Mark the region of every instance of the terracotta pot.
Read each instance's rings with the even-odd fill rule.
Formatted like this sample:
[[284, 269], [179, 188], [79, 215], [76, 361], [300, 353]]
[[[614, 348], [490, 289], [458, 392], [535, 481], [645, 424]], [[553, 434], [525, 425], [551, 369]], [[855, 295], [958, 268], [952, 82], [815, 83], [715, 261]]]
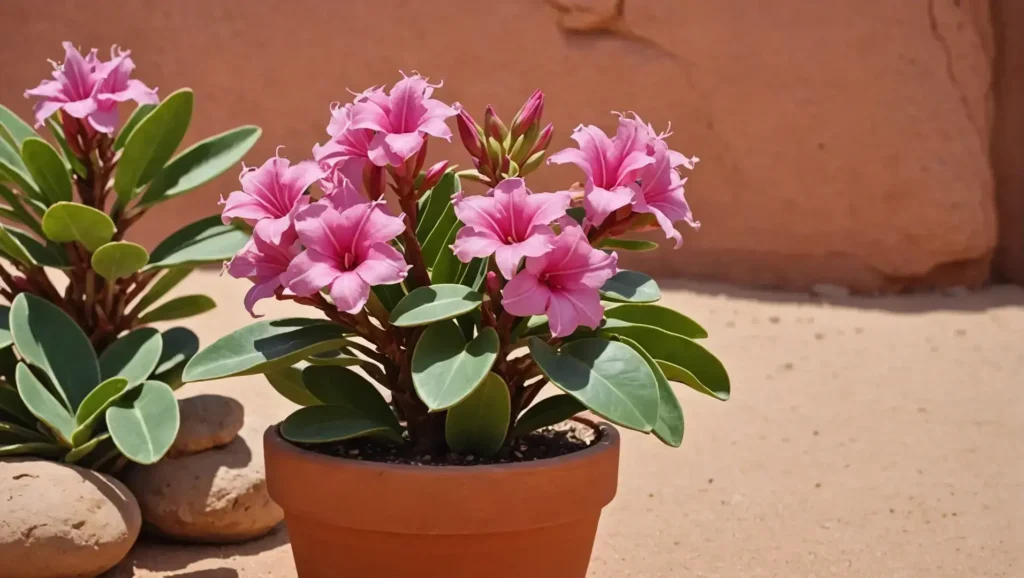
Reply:
[[393, 465], [336, 458], [300, 449], [281, 438], [275, 425], [267, 429], [264, 440], [268, 487], [271, 497], [283, 508], [299, 578], [585, 578], [602, 508], [611, 501], [616, 492], [620, 441], [618, 433], [610, 424], [579, 420], [598, 429], [601, 437], [592, 447], [570, 455], [528, 463], [451, 467]]

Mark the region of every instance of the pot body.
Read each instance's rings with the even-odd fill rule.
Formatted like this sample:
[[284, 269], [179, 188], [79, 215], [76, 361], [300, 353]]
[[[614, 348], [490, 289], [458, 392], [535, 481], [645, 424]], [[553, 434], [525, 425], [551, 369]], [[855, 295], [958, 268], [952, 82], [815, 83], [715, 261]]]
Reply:
[[335, 458], [300, 449], [280, 437], [276, 424], [267, 429], [264, 440], [268, 487], [271, 497], [283, 508], [299, 578], [585, 578], [601, 511], [614, 497], [618, 483], [619, 435], [611, 425], [576, 418], [599, 430], [600, 439], [592, 446], [574, 454], [527, 463], [446, 467], [395, 465]]

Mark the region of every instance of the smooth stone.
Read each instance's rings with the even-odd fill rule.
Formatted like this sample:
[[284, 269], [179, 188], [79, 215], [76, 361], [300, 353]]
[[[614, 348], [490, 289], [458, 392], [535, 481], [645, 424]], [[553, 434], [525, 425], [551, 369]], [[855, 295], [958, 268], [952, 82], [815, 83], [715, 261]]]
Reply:
[[180, 457], [227, 445], [236, 438], [243, 425], [244, 419], [244, 407], [236, 400], [229, 397], [211, 394], [204, 394], [179, 400], [180, 425], [178, 433], [166, 456], [171, 457]]
[[40, 460], [19, 458], [0, 460], [0, 578], [87, 578], [96, 576], [113, 567], [126, 556], [139, 535], [142, 519], [138, 502], [123, 484], [110, 476], [75, 466]]
[[225, 446], [178, 458], [166, 458], [151, 466], [131, 466], [125, 477], [125, 482], [138, 499], [147, 529], [175, 539], [205, 543], [239, 542], [264, 535], [283, 519], [283, 511], [271, 499], [267, 491], [261, 438], [256, 433], [247, 431]]

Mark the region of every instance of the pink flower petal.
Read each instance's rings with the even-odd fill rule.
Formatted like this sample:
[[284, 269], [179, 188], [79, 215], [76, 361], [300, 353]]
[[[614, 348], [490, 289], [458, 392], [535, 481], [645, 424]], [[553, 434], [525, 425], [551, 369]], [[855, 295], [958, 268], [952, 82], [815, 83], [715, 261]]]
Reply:
[[397, 133], [388, 134], [385, 138], [386, 145], [394, 156], [404, 162], [416, 154], [422, 147], [424, 141], [422, 135], [418, 132], [412, 132], [408, 133]]
[[393, 247], [385, 243], [376, 243], [369, 250], [359, 265], [354, 269], [365, 282], [372, 286], [398, 283], [405, 279], [411, 266], [406, 263], [402, 254]]
[[547, 253], [553, 246], [552, 242], [556, 236], [549, 227], [541, 227], [524, 242], [498, 246], [495, 252], [495, 261], [500, 272], [507, 279], [511, 279], [519, 265], [523, 257], [536, 257]]
[[600, 225], [613, 212], [622, 207], [629, 205], [633, 199], [634, 193], [633, 188], [626, 186], [616, 187], [610, 190], [596, 187], [591, 179], [585, 186], [584, 193], [584, 206], [587, 218], [593, 225]]
[[561, 295], [566, 300], [572, 303], [578, 318], [579, 324], [595, 330], [601, 323], [604, 316], [604, 308], [600, 300], [600, 295], [597, 289], [587, 287], [575, 289], [568, 289], [561, 291]]
[[253, 285], [246, 294], [244, 298], [244, 305], [246, 309], [253, 318], [260, 318], [264, 315], [254, 313], [254, 307], [257, 302], [263, 299], [274, 297], [277, 290], [281, 285], [278, 279], [276, 278], [264, 282]]
[[334, 280], [343, 273], [334, 259], [315, 250], [306, 248], [307, 250], [299, 254], [291, 263], [281, 280], [286, 287], [297, 295], [304, 296], [311, 295], [332, 284]]
[[546, 312], [549, 322], [549, 326], [554, 337], [564, 337], [572, 334], [580, 324], [579, 316], [573, 302], [560, 292], [552, 292], [550, 298]]
[[503, 246], [503, 242], [489, 232], [466, 226], [459, 230], [454, 243], [451, 247], [457, 258], [464, 263], [468, 263], [474, 258], [488, 257], [493, 254], [497, 248]]
[[536, 275], [524, 270], [520, 272], [507, 283], [502, 291], [502, 307], [510, 314], [521, 317], [545, 314], [551, 295], [551, 291], [545, 284], [541, 283]]
[[356, 271], [340, 273], [331, 285], [330, 294], [334, 303], [338, 310], [352, 314], [359, 312], [369, 299], [370, 286]]
[[272, 215], [268, 210], [265, 204], [258, 199], [247, 194], [241, 191], [236, 191], [231, 193], [223, 203], [225, 207], [222, 212], [222, 222], [227, 225], [235, 218], [243, 219], [251, 224], [256, 220], [271, 217]]

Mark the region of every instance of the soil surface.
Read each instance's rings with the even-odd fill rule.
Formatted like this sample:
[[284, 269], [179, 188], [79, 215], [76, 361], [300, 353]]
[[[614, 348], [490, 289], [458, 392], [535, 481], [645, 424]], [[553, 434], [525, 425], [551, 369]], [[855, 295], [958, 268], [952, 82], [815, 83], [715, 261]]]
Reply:
[[597, 431], [586, 425], [570, 421], [547, 427], [516, 438], [511, 444], [503, 448], [496, 455], [484, 457], [471, 454], [460, 454], [451, 452], [441, 455], [416, 453], [408, 442], [400, 446], [384, 444], [367, 438], [352, 439], [330, 444], [296, 444], [305, 450], [348, 459], [394, 464], [425, 466], [466, 466], [517, 463], [553, 458], [573, 453], [587, 448], [599, 439]]
[[[650, 436], [623, 431], [619, 494], [603, 514], [588, 578], [836, 578], [909, 578], [1018, 577], [1024, 575], [1024, 418], [1024, 289], [1000, 286], [974, 293], [876, 298], [838, 297], [827, 300], [813, 296], [662, 282], [663, 302], [702, 322], [711, 335], [704, 343], [722, 359], [732, 376], [732, 398], [725, 404], [681, 386], [675, 387], [687, 421], [682, 448], [671, 449]], [[200, 546], [143, 540], [108, 578], [296, 578], [286, 529], [280, 528], [263, 539], [240, 545]], [[209, 291], [220, 307], [191, 323], [206, 345], [230, 328], [253, 322], [241, 305], [246, 283], [211, 273], [197, 273], [176, 289], [175, 295]], [[246, 427], [261, 431], [295, 409], [257, 376], [183, 386], [178, 396], [218, 393], [235, 397], [245, 405]], [[256, 309], [270, 318], [311, 314], [299, 307], [261, 302]]]

